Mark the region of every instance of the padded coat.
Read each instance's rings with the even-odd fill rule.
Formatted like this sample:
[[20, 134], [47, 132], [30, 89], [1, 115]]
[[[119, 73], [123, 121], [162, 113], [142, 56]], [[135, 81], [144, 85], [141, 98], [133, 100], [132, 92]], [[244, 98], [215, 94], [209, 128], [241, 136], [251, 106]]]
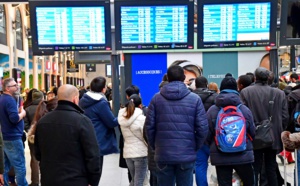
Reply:
[[124, 140], [123, 157], [126, 158], [131, 158], [146, 157], [148, 153], [147, 154], [147, 150], [148, 150], [143, 137], [143, 129], [145, 120], [145, 116], [143, 115], [143, 111], [139, 108], [135, 108], [135, 110], [132, 116], [128, 119], [127, 120], [124, 116], [126, 113], [126, 108], [122, 108], [124, 109], [120, 109], [118, 116], [118, 121], [120, 125]]
[[[209, 124], [209, 131], [208, 135], [207, 140], [210, 145], [210, 156], [212, 165], [231, 165], [251, 163], [254, 162], [254, 158], [252, 142], [250, 138], [247, 138], [247, 147], [245, 151], [234, 153], [225, 153], [220, 151], [217, 147], [214, 139], [215, 135], [215, 129], [218, 112], [220, 111], [220, 107], [224, 107], [232, 105], [233, 106], [238, 106], [241, 102], [240, 98], [237, 92], [231, 93], [231, 91], [227, 92], [225, 88], [216, 98], [216, 105], [211, 106], [207, 112], [207, 116]], [[255, 136], [255, 126], [253, 121], [253, 117], [251, 111], [244, 105], [240, 105], [240, 109], [244, 116], [246, 121], [246, 130], [249, 137], [249, 134], [253, 140]]]
[[183, 82], [175, 81], [169, 83], [160, 89], [162, 90], [153, 97], [149, 106], [145, 124], [148, 143], [155, 152], [154, 158], [156, 162], [172, 164], [191, 162], [195, 161], [197, 150], [201, 148], [206, 138], [208, 130], [208, 124], [204, 107], [199, 96], [191, 92], [190, 91]]

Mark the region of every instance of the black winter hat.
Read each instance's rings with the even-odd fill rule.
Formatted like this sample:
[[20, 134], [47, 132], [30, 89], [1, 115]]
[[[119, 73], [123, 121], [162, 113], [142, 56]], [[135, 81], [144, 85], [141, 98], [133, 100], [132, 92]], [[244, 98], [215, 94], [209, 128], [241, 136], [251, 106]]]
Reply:
[[222, 81], [220, 87], [220, 91], [224, 90], [225, 89], [229, 89], [237, 91], [237, 84], [236, 79], [231, 76], [226, 76]]

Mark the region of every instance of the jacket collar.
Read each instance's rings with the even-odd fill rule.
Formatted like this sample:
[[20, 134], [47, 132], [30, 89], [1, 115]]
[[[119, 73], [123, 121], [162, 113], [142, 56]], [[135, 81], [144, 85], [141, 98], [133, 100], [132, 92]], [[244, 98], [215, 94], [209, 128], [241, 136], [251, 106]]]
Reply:
[[59, 99], [58, 104], [55, 110], [66, 110], [75, 111], [83, 114], [84, 112], [79, 106], [69, 101], [64, 100], [60, 100]]
[[225, 89], [220, 92], [221, 93], [233, 93], [239, 95], [239, 94], [240, 93], [235, 90], [229, 89]]

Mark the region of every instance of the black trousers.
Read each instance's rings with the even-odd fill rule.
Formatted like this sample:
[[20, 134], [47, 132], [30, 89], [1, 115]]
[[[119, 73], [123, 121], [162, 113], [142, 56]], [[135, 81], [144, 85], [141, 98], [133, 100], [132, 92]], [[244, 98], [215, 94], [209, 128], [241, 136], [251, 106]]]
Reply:
[[218, 183], [219, 186], [232, 186], [232, 174], [233, 170], [235, 170], [243, 182], [243, 186], [254, 186], [255, 182], [254, 177], [254, 171], [251, 163], [247, 164], [233, 165], [220, 166], [216, 166], [216, 171], [217, 175]]
[[277, 162], [276, 161], [276, 153], [277, 151], [270, 148], [265, 148], [267, 149], [254, 150], [254, 155], [255, 161], [253, 165], [254, 166], [255, 178], [255, 185], [258, 186], [259, 184], [259, 175], [262, 169], [262, 166], [264, 160], [265, 165], [266, 175], [267, 181], [268, 179], [268, 184], [272, 186], [278, 186], [278, 184], [276, 170], [278, 166]]
[[100, 158], [100, 181], [101, 179], [102, 172], [103, 166], [103, 156], [100, 156], [99, 160]]

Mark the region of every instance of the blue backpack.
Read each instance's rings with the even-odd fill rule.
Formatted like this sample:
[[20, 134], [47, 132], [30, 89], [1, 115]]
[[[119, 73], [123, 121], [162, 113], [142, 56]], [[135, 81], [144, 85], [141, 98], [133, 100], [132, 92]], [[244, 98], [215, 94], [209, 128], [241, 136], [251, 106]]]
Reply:
[[215, 130], [216, 131], [215, 140], [217, 147], [220, 151], [228, 153], [240, 152], [246, 150], [247, 143], [246, 126], [246, 121], [240, 109], [241, 104], [237, 106], [229, 106], [222, 108], [221, 109], [218, 114], [217, 117], [216, 125]]

